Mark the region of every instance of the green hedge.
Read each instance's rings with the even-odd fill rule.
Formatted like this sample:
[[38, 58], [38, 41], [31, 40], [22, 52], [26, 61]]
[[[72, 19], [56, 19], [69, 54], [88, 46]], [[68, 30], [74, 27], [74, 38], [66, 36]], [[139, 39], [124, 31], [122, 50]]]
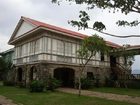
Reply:
[[6, 86], [14, 86], [16, 84], [14, 83], [16, 82], [12, 81], [5, 80], [4, 82], [3, 80], [3, 85]]
[[38, 80], [34, 80], [30, 85], [30, 92], [43, 92], [44, 88], [44, 86], [43, 82]]
[[[94, 80], [87, 78], [81, 78], [81, 88], [84, 89], [89, 89], [94, 87]], [[75, 84], [76, 86], [77, 89], [79, 85], [78, 80], [77, 80]]]
[[129, 80], [125, 82], [127, 83], [126, 84], [128, 88], [139, 89], [140, 89], [140, 80]]
[[61, 86], [61, 81], [60, 81], [55, 78], [49, 77], [46, 83], [46, 90], [51, 90], [52, 91], [57, 88]]

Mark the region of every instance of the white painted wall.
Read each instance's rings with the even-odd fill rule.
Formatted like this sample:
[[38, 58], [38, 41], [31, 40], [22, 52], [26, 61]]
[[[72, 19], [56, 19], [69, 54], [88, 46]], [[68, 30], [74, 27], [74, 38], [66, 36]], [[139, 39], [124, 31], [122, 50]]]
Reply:
[[24, 21], [23, 22], [17, 32], [15, 37], [17, 37], [33, 29], [34, 28], [36, 27]]
[[39, 54], [41, 55], [38, 55], [38, 60], [43, 60], [43, 54]]

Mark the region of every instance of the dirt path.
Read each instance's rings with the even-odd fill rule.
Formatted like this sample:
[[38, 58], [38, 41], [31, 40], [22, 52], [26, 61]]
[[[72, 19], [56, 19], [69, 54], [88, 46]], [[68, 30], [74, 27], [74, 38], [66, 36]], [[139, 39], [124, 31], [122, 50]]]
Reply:
[[[107, 93], [95, 92], [86, 90], [82, 90], [81, 94], [85, 96], [96, 97], [103, 98], [111, 100], [120, 101], [124, 101], [132, 103], [140, 104], [140, 97], [135, 97], [126, 95], [122, 95]], [[69, 93], [76, 94], [78, 94], [78, 90], [77, 89], [65, 88], [59, 88], [58, 91]]]
[[[15, 104], [11, 101], [13, 100], [8, 99], [5, 97], [0, 95], [0, 105], [17, 105], [17, 104]], [[23, 104], [19, 104], [18, 105], [22, 105]]]

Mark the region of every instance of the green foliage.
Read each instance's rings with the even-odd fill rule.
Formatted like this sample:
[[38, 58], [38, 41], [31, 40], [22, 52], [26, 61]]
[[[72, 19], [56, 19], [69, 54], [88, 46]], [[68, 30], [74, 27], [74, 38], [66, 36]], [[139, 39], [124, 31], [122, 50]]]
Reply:
[[2, 57], [0, 57], [0, 71], [4, 71], [6, 68], [6, 63]]
[[[77, 4], [87, 4], [88, 9], [94, 9], [96, 7], [102, 9], [109, 9], [114, 11], [112, 12], [118, 12], [118, 10], [121, 10], [122, 13], [129, 14], [127, 13], [133, 12], [140, 13], [139, 9], [140, 7], [139, 8], [140, 1], [138, 0], [65, 0], [63, 1], [75, 2]], [[52, 0], [53, 3], [56, 3], [62, 1], [64, 0]]]
[[0, 57], [0, 79], [5, 79], [8, 67], [7, 63], [6, 63], [2, 57]]
[[119, 80], [117, 81], [110, 78], [106, 78], [106, 81], [105, 86], [108, 87], [117, 87], [116, 84], [117, 82], [120, 88], [129, 88], [136, 89], [140, 89], [140, 80], [134, 80], [136, 79], [132, 80]]
[[34, 80], [30, 85], [30, 92], [43, 92], [44, 88], [44, 86], [43, 82], [38, 80]]
[[[117, 48], [114, 52], [116, 51], [118, 53], [113, 54], [118, 57], [123, 56], [123, 57], [127, 57], [130, 58], [128, 57], [132, 58], [134, 57], [134, 55], [138, 53], [137, 51], [133, 50], [127, 50], [130, 46], [131, 48], [131, 46], [127, 44], [125, 45], [124, 45], [118, 49]], [[115, 55], [115, 54], [116, 54], [117, 55]]]
[[98, 79], [97, 77], [95, 80], [95, 87], [99, 88], [101, 86], [100, 81], [99, 77]]
[[115, 23], [119, 25], [117, 26], [132, 26], [130, 27], [135, 26], [136, 26], [140, 24], [140, 22], [137, 20], [135, 20], [131, 22], [126, 21], [122, 20], [123, 21], [120, 20]]
[[114, 80], [110, 78], [106, 78], [105, 81], [105, 86], [108, 87], [114, 87], [115, 80]]
[[60, 81], [55, 78], [49, 77], [46, 84], [46, 89], [49, 90], [53, 91], [57, 88], [61, 86], [61, 81]]
[[128, 88], [136, 89], [140, 89], [140, 80], [127, 80], [129, 81], [125, 81], [125, 85], [126, 84]]
[[125, 44], [127, 45], [122, 45], [124, 46], [119, 48], [114, 50], [114, 52], [112, 49], [111, 55], [118, 57], [123, 57], [125, 61], [124, 63], [126, 63], [123, 65], [127, 66], [127, 65], [131, 66], [132, 65], [134, 60], [136, 60], [133, 58], [135, 57], [133, 56], [138, 54], [138, 51], [134, 50], [127, 50], [132, 46]]
[[91, 57], [89, 56], [95, 56], [96, 53], [100, 53], [100, 52], [104, 53], [108, 53], [109, 52], [109, 48], [106, 44], [106, 43], [103, 38], [102, 38], [95, 34], [96, 35], [90, 36], [88, 37], [83, 40], [81, 48], [78, 50], [78, 54], [80, 58], [82, 58], [87, 59]]
[[18, 82], [17, 85], [19, 88], [25, 88], [26, 87], [24, 83], [25, 82]]
[[3, 80], [3, 85], [6, 86], [14, 86], [16, 84], [14, 83], [16, 82], [12, 81], [5, 80], [4, 82]]
[[[89, 89], [94, 87], [94, 80], [87, 78], [81, 78], [81, 88], [84, 89]], [[77, 82], [76, 80], [76, 84], [75, 84], [78, 89], [79, 84], [78, 80]]]
[[101, 30], [106, 29], [105, 25], [101, 22], [98, 22], [98, 21], [93, 24], [93, 29], [100, 31], [103, 31]]
[[81, 20], [77, 21], [72, 21], [74, 20], [67, 22], [73, 26], [77, 26], [78, 28], [78, 30], [84, 29], [88, 28], [88, 23], [87, 23], [90, 19], [89, 15], [84, 11], [80, 11], [79, 19]]
[[[88, 23], [90, 20], [90, 16], [84, 11], [80, 11], [79, 19], [81, 20], [77, 21], [74, 21], [74, 20], [67, 22], [70, 24], [75, 27], [76, 25], [78, 28], [78, 30], [85, 29], [83, 30], [90, 28], [88, 24]], [[98, 21], [94, 23], [92, 28], [96, 30], [101, 31], [107, 28], [105, 26], [102, 22], [98, 22]]]
[[83, 46], [87, 48], [88, 52], [89, 50], [90, 52], [95, 54], [98, 53], [102, 52], [103, 53], [107, 53], [109, 50], [109, 48], [106, 44], [106, 43], [103, 38], [98, 36], [98, 35], [95, 34], [95, 35], [90, 36], [84, 39], [83, 44]]

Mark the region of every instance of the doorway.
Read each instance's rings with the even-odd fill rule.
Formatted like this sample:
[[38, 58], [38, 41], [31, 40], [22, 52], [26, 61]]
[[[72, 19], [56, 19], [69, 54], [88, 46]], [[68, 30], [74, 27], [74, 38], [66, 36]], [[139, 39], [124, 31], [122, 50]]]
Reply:
[[54, 78], [55, 78], [61, 81], [62, 82], [62, 86], [65, 87], [74, 87], [74, 79], [75, 73], [73, 69], [67, 68], [58, 68], [54, 70]]
[[23, 75], [23, 71], [22, 68], [18, 68], [17, 73], [17, 78], [18, 82], [22, 82]]

